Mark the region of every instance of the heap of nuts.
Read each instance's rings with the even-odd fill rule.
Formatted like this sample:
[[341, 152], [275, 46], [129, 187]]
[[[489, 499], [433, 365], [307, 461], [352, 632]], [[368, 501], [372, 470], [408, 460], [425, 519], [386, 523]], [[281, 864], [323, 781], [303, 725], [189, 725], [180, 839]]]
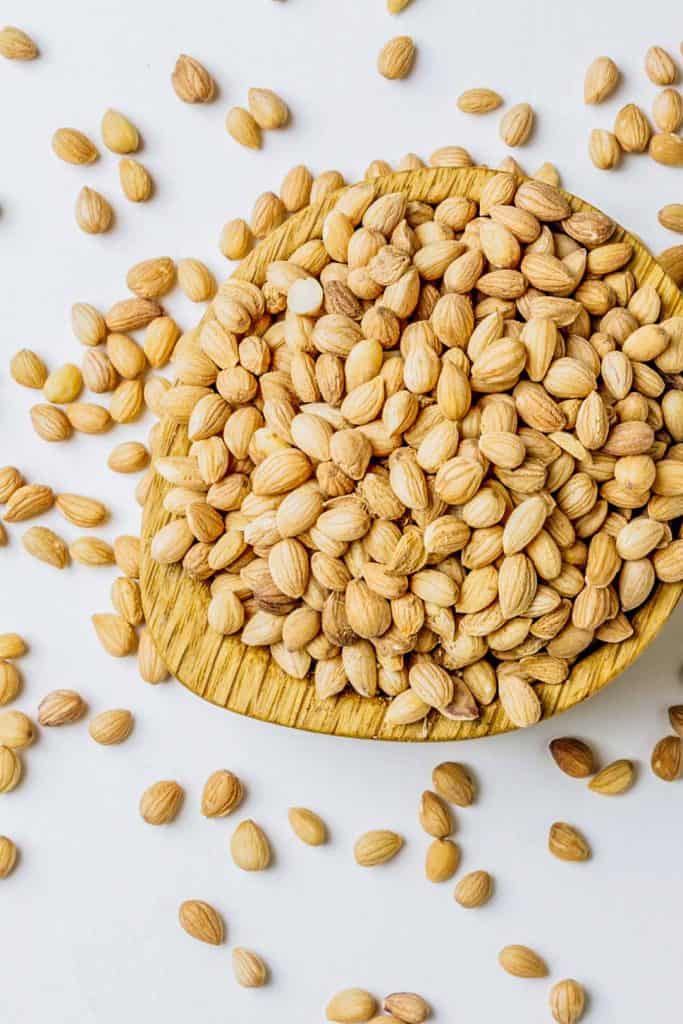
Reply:
[[683, 511], [683, 316], [665, 318], [657, 289], [633, 278], [631, 242], [614, 239], [615, 223], [596, 210], [573, 212], [565, 196], [551, 185], [501, 172], [488, 177], [478, 200], [450, 194], [435, 202], [410, 201], [400, 192], [379, 196], [375, 181], [350, 187], [326, 216], [321, 235], [267, 266], [262, 286], [234, 278], [222, 284], [202, 325], [179, 340], [173, 360], [178, 380], [161, 398], [161, 413], [188, 427], [189, 454], [156, 458], [155, 469], [169, 485], [162, 501], [172, 520], [153, 537], [152, 557], [210, 585], [209, 626], [250, 646], [268, 647], [280, 668], [300, 680], [312, 673], [318, 698], [328, 698], [350, 686], [363, 697], [388, 696], [387, 725], [423, 721], [433, 709], [451, 720], [475, 720], [497, 697], [514, 725], [529, 726], [542, 715], [536, 683], [562, 685], [574, 661], [596, 642], [617, 643], [634, 633], [629, 614], [644, 603], [658, 583], [683, 580], [683, 542], [672, 531]]

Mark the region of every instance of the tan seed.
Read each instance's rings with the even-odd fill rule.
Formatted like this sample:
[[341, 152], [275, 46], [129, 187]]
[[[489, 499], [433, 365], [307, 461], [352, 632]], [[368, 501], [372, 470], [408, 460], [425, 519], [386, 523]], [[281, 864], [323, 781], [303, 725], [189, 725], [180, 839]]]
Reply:
[[108, 201], [98, 192], [88, 187], [84, 186], [78, 195], [75, 210], [77, 224], [85, 233], [92, 234], [104, 233], [110, 229], [113, 221], [113, 210]]
[[408, 36], [397, 36], [387, 42], [380, 52], [377, 65], [379, 73], [386, 78], [392, 80], [405, 78], [411, 72], [415, 59], [416, 49], [413, 40]]
[[269, 130], [283, 128], [289, 120], [289, 110], [286, 104], [276, 93], [269, 89], [257, 88], [251, 88], [248, 92], [248, 101], [249, 111], [257, 125], [263, 129]]
[[22, 538], [22, 544], [28, 553], [47, 564], [59, 569], [65, 568], [70, 563], [69, 551], [64, 541], [53, 531], [47, 527], [34, 526], [25, 532]]
[[202, 796], [201, 812], [207, 817], [224, 817], [228, 815], [238, 807], [244, 798], [244, 788], [239, 778], [231, 772], [224, 770], [217, 770], [210, 775], [205, 784]]
[[102, 745], [115, 745], [124, 742], [131, 734], [134, 722], [131, 712], [124, 709], [113, 709], [99, 713], [89, 723], [89, 733], [93, 740]]
[[547, 976], [548, 972], [547, 966], [540, 956], [528, 947], [520, 945], [510, 945], [503, 948], [497, 956], [500, 964], [506, 972], [516, 977], [527, 978], [539, 978]]
[[492, 894], [493, 886], [493, 881], [488, 872], [478, 869], [462, 877], [456, 886], [454, 896], [455, 900], [462, 906], [468, 909], [477, 908], [488, 902]]
[[313, 846], [319, 846], [327, 841], [327, 829], [322, 819], [312, 811], [306, 808], [298, 807], [288, 809], [288, 820], [295, 834], [307, 844]]
[[616, 88], [619, 82], [620, 74], [616, 65], [610, 57], [600, 56], [593, 61], [586, 72], [584, 83], [584, 101], [588, 104], [598, 104], [608, 97]]
[[573, 979], [563, 979], [555, 984], [551, 989], [549, 997], [549, 1003], [553, 1019], [559, 1024], [577, 1024], [582, 1018], [585, 1006], [585, 995], [582, 986]]
[[138, 161], [129, 157], [123, 157], [119, 162], [119, 178], [123, 194], [132, 202], [142, 202], [147, 200], [151, 197], [153, 189], [153, 181], [147, 169]]
[[681, 769], [681, 736], [667, 736], [658, 741], [653, 750], [651, 758], [652, 772], [664, 781], [673, 781], [679, 777]]
[[28, 34], [19, 28], [11, 26], [7, 26], [0, 30], [0, 55], [7, 59], [25, 61], [36, 59], [39, 52], [36, 44]]
[[223, 942], [225, 934], [224, 925], [222, 919], [214, 907], [204, 901], [193, 899], [184, 901], [179, 907], [178, 916], [181, 927], [192, 937], [208, 944], [218, 945]]
[[247, 148], [254, 149], [260, 149], [262, 144], [260, 127], [251, 113], [243, 108], [234, 106], [228, 113], [226, 119], [226, 130], [236, 141]]
[[554, 738], [549, 745], [550, 752], [558, 767], [566, 774], [573, 778], [586, 778], [595, 772], [594, 756], [589, 746], [582, 741], [574, 738]]
[[267, 982], [268, 972], [265, 962], [259, 955], [242, 947], [235, 947], [232, 952], [232, 960], [233, 972], [237, 981], [242, 987], [253, 988], [262, 986]]
[[368, 992], [359, 988], [349, 988], [336, 993], [328, 1003], [326, 1007], [326, 1019], [337, 1024], [360, 1024], [370, 1021], [377, 1009], [377, 1003], [374, 997]]
[[364, 867], [372, 867], [386, 863], [395, 857], [403, 845], [403, 838], [396, 833], [389, 830], [372, 830], [361, 835], [354, 846], [354, 856], [357, 863]]
[[383, 1002], [383, 1008], [386, 1012], [405, 1024], [423, 1024], [431, 1015], [431, 1009], [428, 1003], [418, 993], [404, 992], [396, 992], [386, 996]]
[[234, 863], [244, 871], [260, 871], [266, 869], [271, 861], [271, 851], [269, 842], [263, 830], [252, 820], [247, 819], [238, 825], [231, 839], [230, 850]]
[[632, 786], [635, 774], [632, 762], [625, 759], [620, 759], [608, 765], [596, 774], [589, 783], [589, 788], [595, 792], [609, 796], [622, 794]]
[[141, 798], [139, 807], [141, 816], [149, 825], [163, 825], [168, 824], [175, 820], [182, 804], [184, 797], [184, 790], [177, 782], [164, 780], [155, 783], [146, 789]]
[[31, 745], [35, 737], [33, 724], [26, 714], [17, 710], [5, 710], [0, 713], [0, 746], [15, 750], [21, 750]]
[[101, 127], [102, 136], [105, 146], [113, 152], [119, 154], [128, 154], [136, 151], [139, 146], [139, 134], [134, 125], [120, 112], [111, 108], [106, 111], [102, 118]]
[[203, 65], [193, 57], [182, 53], [177, 60], [171, 78], [172, 85], [177, 96], [184, 102], [192, 104], [210, 102], [215, 96], [216, 86], [213, 78]]
[[568, 861], [585, 861], [590, 857], [591, 853], [589, 845], [583, 836], [576, 828], [563, 822], [555, 822], [550, 829], [548, 843], [548, 848], [553, 855], [560, 859]]
[[18, 855], [17, 849], [12, 840], [5, 836], [0, 836], [0, 879], [4, 879], [11, 873], [15, 866]]

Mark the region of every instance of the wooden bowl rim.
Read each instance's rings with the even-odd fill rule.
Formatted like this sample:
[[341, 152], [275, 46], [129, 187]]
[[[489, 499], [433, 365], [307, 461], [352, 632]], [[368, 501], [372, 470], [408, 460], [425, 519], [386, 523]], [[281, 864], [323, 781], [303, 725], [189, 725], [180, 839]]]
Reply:
[[[162, 659], [185, 687], [214, 704], [259, 720], [304, 730], [347, 737], [407, 741], [444, 741], [494, 735], [514, 728], [497, 701], [483, 709], [481, 718], [475, 722], [453, 722], [439, 716], [409, 726], [389, 728], [383, 722], [389, 703], [384, 697], [366, 698], [348, 692], [321, 702], [310, 682], [288, 677], [263, 649], [245, 648], [238, 640], [213, 633], [207, 626], [208, 587], [184, 575], [178, 566], [160, 566], [150, 558], [151, 537], [171, 518], [161, 504], [167, 486], [158, 475], [153, 482], [144, 510], [142, 533], [141, 590], [147, 624]], [[569, 679], [561, 686], [537, 686], [545, 718], [558, 714], [598, 692], [629, 667], [660, 630], [680, 598], [683, 583], [660, 584], [645, 605], [633, 616], [634, 636], [617, 644], [604, 644], [574, 664]], [[409, 199], [435, 203], [455, 194], [478, 200], [484, 183], [499, 171], [481, 167], [462, 168], [430, 168], [388, 175], [371, 181], [376, 197], [399, 191], [407, 193]], [[286, 259], [298, 246], [320, 234], [324, 218], [347, 187], [297, 213], [261, 242], [231, 276], [263, 283], [266, 265], [276, 259]], [[648, 282], [658, 290], [666, 316], [683, 315], [683, 295], [638, 238], [618, 226], [613, 237], [630, 241], [635, 251], [630, 266], [639, 285]], [[160, 442], [161, 454], [186, 454], [188, 447], [187, 428], [165, 421]], [[579, 198], [563, 191], [574, 211], [597, 209]], [[212, 317], [209, 308], [202, 321]]]

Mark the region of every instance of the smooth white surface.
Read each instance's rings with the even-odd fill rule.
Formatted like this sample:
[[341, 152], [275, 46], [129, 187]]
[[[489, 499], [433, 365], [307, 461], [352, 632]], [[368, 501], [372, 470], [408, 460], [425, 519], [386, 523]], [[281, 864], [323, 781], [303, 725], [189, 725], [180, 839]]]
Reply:
[[[461, 745], [400, 746], [323, 738], [251, 722], [205, 704], [174, 683], [151, 688], [138, 679], [134, 660], [116, 662], [101, 651], [87, 617], [107, 607], [112, 572], [73, 567], [61, 574], [24, 554], [17, 525], [0, 557], [0, 631], [15, 629], [27, 636], [32, 652], [21, 664], [26, 686], [17, 706], [33, 714], [42, 694], [58, 686], [76, 687], [95, 711], [127, 706], [136, 712], [136, 731], [124, 747], [99, 748], [89, 739], [85, 723], [43, 733], [25, 758], [27, 778], [14, 793], [0, 797], [0, 831], [17, 839], [22, 861], [0, 888], [0, 1019], [10, 1024], [204, 1023], [305, 1024], [323, 1019], [326, 999], [339, 988], [361, 984], [378, 994], [409, 988], [425, 994], [445, 1024], [546, 1021], [549, 983], [570, 975], [583, 981], [590, 995], [590, 1024], [657, 1024], [680, 1013], [682, 782], [669, 787], [651, 776], [647, 762], [653, 743], [667, 731], [666, 706], [681, 701], [681, 611], [634, 669], [592, 702], [526, 733]], [[82, 299], [103, 308], [124, 294], [125, 270], [137, 259], [160, 254], [203, 257], [219, 276], [229, 271], [215, 244], [224, 219], [247, 213], [260, 190], [277, 187], [286, 170], [297, 161], [359, 177], [372, 158], [396, 159], [409, 149], [425, 155], [446, 142], [466, 145], [478, 161], [496, 164], [506, 152], [497, 135], [498, 114], [470, 119], [456, 111], [455, 98], [467, 86], [490, 85], [512, 102], [530, 100], [539, 115], [533, 142], [515, 154], [529, 171], [550, 159], [562, 169], [564, 183], [639, 233], [656, 251], [675, 241], [655, 221], [658, 206], [681, 199], [680, 174], [634, 156], [612, 175], [594, 170], [585, 151], [590, 127], [609, 126], [619, 105], [636, 99], [649, 109], [656, 90], [642, 72], [644, 51], [655, 41], [678, 53], [681, 10], [672, 2], [479, 3], [418, 0], [399, 18], [388, 17], [382, 0], [116, 1], [9, 0], [1, 18], [34, 34], [43, 54], [35, 64], [0, 63], [4, 123], [0, 207], [2, 294], [0, 357], [0, 464], [18, 464], [31, 480], [108, 499], [114, 512], [106, 537], [139, 528], [131, 479], [110, 474], [104, 460], [115, 442], [145, 435], [140, 424], [50, 447], [33, 435], [27, 413], [37, 396], [16, 386], [5, 371], [10, 353], [27, 344], [54, 366], [83, 355], [68, 326], [69, 304]], [[496, 897], [480, 911], [464, 911], [452, 901], [452, 885], [431, 886], [422, 878], [426, 839], [416, 823], [417, 802], [436, 762], [450, 757], [468, 763], [481, 783], [477, 804], [456, 814], [463, 872], [484, 866], [496, 877]], [[91, 169], [62, 165], [49, 150], [52, 130], [70, 124], [98, 137], [99, 118], [109, 104], [129, 114], [145, 138], [141, 157], [158, 185], [154, 201], [134, 207], [119, 194], [116, 157], [108, 153]], [[623, 798], [603, 799], [557, 771], [545, 749], [550, 737], [577, 734], [593, 742], [602, 762], [626, 755], [640, 763], [637, 787]], [[295, 121], [288, 131], [268, 134], [260, 154], [241, 149], [223, 131], [225, 110], [244, 101], [249, 85], [273, 86], [291, 105]], [[243, 815], [264, 825], [276, 851], [275, 867], [255, 877], [236, 870], [228, 856], [229, 836]], [[250, 796], [236, 818], [207, 822], [198, 810], [203, 781], [217, 767], [230, 767], [244, 779]], [[218, 101], [205, 107], [183, 106], [170, 88], [169, 75], [181, 50], [203, 60], [221, 86]], [[191, 896], [212, 902], [227, 919], [228, 947], [212, 948], [189, 939], [175, 921], [179, 902]], [[137, 815], [138, 798], [148, 783], [176, 778], [187, 788], [186, 806], [172, 827], [151, 829]], [[369, 871], [356, 867], [350, 851], [359, 832], [384, 825], [403, 832], [407, 846], [391, 867]], [[117, 228], [108, 236], [89, 238], [75, 227], [72, 204], [82, 183], [99, 188], [116, 206]], [[625, 73], [616, 97], [597, 109], [583, 107], [583, 71], [598, 53], [611, 53]], [[406, 82], [386, 83], [374, 68], [383, 41], [406, 31], [420, 46], [415, 73]], [[530, 944], [548, 958], [552, 979], [527, 982], [507, 977], [495, 963], [499, 948], [512, 941]], [[547, 827], [558, 818], [580, 825], [594, 848], [591, 864], [557, 862], [546, 852]], [[239, 990], [230, 971], [231, 944], [260, 950], [272, 968], [272, 984], [259, 991]], [[285, 810], [296, 804], [316, 808], [330, 824], [332, 842], [322, 850], [305, 847], [289, 831]], [[185, 327], [201, 312], [173, 293], [167, 305]], [[55, 514], [46, 519], [70, 540], [80, 533]]]

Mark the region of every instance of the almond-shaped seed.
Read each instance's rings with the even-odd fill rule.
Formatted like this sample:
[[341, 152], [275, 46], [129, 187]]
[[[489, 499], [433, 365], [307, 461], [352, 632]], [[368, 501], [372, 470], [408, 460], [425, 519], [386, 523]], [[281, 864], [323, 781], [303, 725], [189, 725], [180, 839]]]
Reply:
[[401, 836], [391, 830], [372, 830], [361, 835], [354, 845], [354, 856], [357, 863], [364, 867], [372, 867], [386, 863], [394, 858], [398, 853], [403, 845], [403, 840]]
[[131, 202], [145, 202], [151, 197], [153, 190], [153, 181], [147, 169], [138, 161], [129, 157], [123, 157], [119, 162], [119, 179], [123, 193]]
[[506, 972], [516, 977], [525, 978], [539, 978], [547, 976], [548, 970], [544, 961], [537, 953], [528, 947], [521, 945], [510, 945], [503, 948], [497, 956], [500, 964]]
[[585, 861], [592, 855], [589, 845], [582, 834], [575, 827], [563, 822], [555, 822], [550, 829], [548, 841], [548, 847], [551, 853], [557, 858], [568, 861]]
[[504, 143], [512, 148], [525, 144], [531, 133], [534, 123], [534, 111], [528, 103], [520, 103], [510, 108], [503, 117], [500, 124], [500, 135]]
[[575, 979], [563, 979], [555, 984], [550, 991], [549, 1003], [553, 1019], [559, 1024], [577, 1024], [582, 1018], [585, 1006], [585, 995], [582, 987]]
[[263, 830], [252, 820], [247, 819], [238, 825], [230, 841], [230, 850], [234, 863], [244, 871], [260, 871], [266, 869], [271, 861], [271, 851], [269, 842]]
[[244, 788], [239, 778], [231, 772], [223, 769], [213, 772], [206, 781], [203, 791], [201, 807], [203, 816], [211, 818], [216, 817], [225, 817], [234, 811], [241, 803], [244, 797]]
[[34, 526], [25, 532], [22, 538], [22, 543], [26, 551], [38, 559], [58, 569], [63, 569], [67, 567], [70, 561], [69, 550], [63, 540], [53, 531], [47, 527]]
[[6, 26], [0, 30], [0, 55], [7, 59], [24, 61], [33, 60], [39, 55], [38, 47], [30, 36], [22, 30], [13, 26]]
[[678, 76], [678, 72], [675, 63], [669, 54], [661, 46], [651, 46], [646, 53], [645, 64], [645, 69], [649, 79], [654, 85], [665, 86], [673, 84], [676, 80]]
[[[0, 835], [0, 879], [4, 879], [11, 873], [15, 866], [18, 856], [18, 852], [14, 843], [10, 838]], [[2, 46], [2, 33], [0, 33], [0, 46]]]
[[10, 374], [17, 383], [28, 388], [42, 389], [48, 376], [48, 372], [44, 362], [36, 353], [28, 349], [21, 349], [14, 354], [10, 361]]
[[573, 778], [587, 778], [595, 772], [595, 762], [593, 752], [585, 742], [571, 737], [553, 739], [549, 745], [551, 755], [560, 769], [566, 774]]
[[416, 48], [412, 38], [408, 36], [397, 36], [387, 42], [380, 52], [377, 64], [379, 73], [384, 77], [391, 80], [406, 78], [412, 69], [415, 60]]
[[174, 781], [163, 780], [155, 783], [146, 789], [141, 798], [139, 808], [141, 816], [149, 825], [164, 825], [173, 822], [178, 814], [184, 799], [184, 788]]
[[681, 747], [682, 741], [680, 736], [675, 736], [667, 736], [658, 741], [653, 750], [651, 757], [651, 765], [653, 773], [662, 780], [670, 782], [676, 780], [681, 774]]
[[327, 840], [327, 829], [323, 820], [314, 812], [306, 808], [298, 807], [293, 807], [288, 810], [288, 820], [295, 834], [308, 845], [317, 846], [324, 844]]
[[459, 847], [450, 839], [443, 839], [435, 838], [428, 848], [425, 863], [425, 873], [428, 880], [435, 883], [443, 882], [451, 879], [457, 870], [461, 856]]
[[139, 134], [134, 125], [119, 111], [109, 108], [103, 116], [101, 124], [102, 136], [105, 146], [113, 152], [119, 154], [128, 154], [136, 151], [139, 147]]
[[17, 710], [5, 710], [0, 713], [0, 746], [6, 747], [12, 750], [21, 750], [31, 745], [35, 737], [35, 732], [33, 724], [26, 714]]
[[227, 131], [240, 145], [252, 149], [260, 149], [262, 144], [261, 129], [252, 114], [242, 107], [233, 107], [227, 114], [225, 125]]
[[456, 762], [443, 762], [434, 768], [432, 775], [432, 782], [438, 794], [447, 801], [461, 807], [468, 807], [474, 802], [475, 790], [473, 781], [468, 771], [463, 765]]
[[115, 657], [124, 657], [134, 652], [137, 645], [137, 638], [134, 630], [129, 623], [119, 615], [108, 613], [101, 613], [91, 616], [93, 625], [101, 644], [109, 654]]
[[488, 872], [480, 869], [469, 873], [461, 878], [455, 888], [454, 897], [457, 903], [468, 909], [480, 907], [487, 903], [491, 897], [493, 889], [493, 880]]
[[125, 741], [131, 734], [134, 723], [133, 715], [127, 709], [112, 709], [98, 713], [89, 724], [89, 733], [92, 739], [101, 745], [116, 745]]
[[610, 796], [622, 794], [633, 785], [635, 775], [633, 763], [626, 759], [621, 759], [611, 763], [599, 771], [588, 784], [589, 788], [594, 792]]
[[21, 678], [19, 672], [13, 663], [4, 659], [0, 659], [0, 706], [6, 705], [16, 699], [21, 689]]
[[589, 141], [589, 155], [594, 165], [600, 170], [611, 170], [620, 163], [622, 150], [616, 135], [604, 129], [593, 129], [590, 134]]
[[193, 899], [184, 901], [179, 908], [178, 915], [180, 925], [191, 937], [212, 945], [219, 945], [223, 942], [225, 935], [225, 929], [222, 919], [214, 907], [204, 901]]
[[159, 684], [168, 678], [169, 674], [168, 669], [158, 652], [149, 628], [144, 628], [140, 631], [138, 653], [138, 670], [142, 679], [152, 685]]
[[458, 97], [457, 104], [458, 108], [465, 113], [478, 114], [487, 113], [496, 109], [501, 105], [503, 101], [501, 96], [493, 90], [485, 88], [473, 88], [464, 92]]
[[0, 635], [0, 659], [13, 659], [18, 658], [26, 654], [28, 648], [24, 639], [18, 633], [4, 633]]
[[289, 120], [289, 110], [286, 103], [272, 90], [260, 88], [251, 88], [248, 92], [248, 103], [249, 111], [259, 127], [268, 130], [283, 128]]
[[76, 165], [83, 165], [90, 164], [97, 160], [99, 156], [97, 148], [85, 134], [76, 129], [68, 128], [60, 128], [53, 134], [51, 146], [54, 152], [63, 161]]
[[38, 721], [43, 726], [48, 727], [74, 723], [82, 718], [87, 709], [82, 697], [75, 691], [67, 689], [59, 689], [47, 694], [38, 705]]
[[327, 1020], [339, 1024], [362, 1024], [371, 1020], [377, 1009], [377, 1003], [374, 997], [368, 992], [359, 988], [349, 988], [336, 993], [328, 1003], [325, 1011]]
[[615, 118], [614, 133], [622, 149], [629, 153], [641, 153], [646, 150], [650, 139], [651, 131], [649, 123], [643, 111], [636, 104], [630, 103], [619, 110]]
[[183, 102], [191, 104], [210, 102], [215, 97], [216, 87], [214, 79], [203, 65], [195, 58], [182, 53], [177, 59], [171, 78], [172, 85], [176, 94]]
[[407, 992], [396, 992], [386, 996], [383, 1002], [383, 1009], [394, 1018], [406, 1024], [423, 1024], [431, 1015], [431, 1008], [424, 998], [417, 993]]
[[98, 234], [106, 232], [110, 229], [113, 221], [113, 210], [108, 201], [97, 191], [88, 187], [84, 186], [79, 193], [76, 201], [75, 212], [76, 221], [81, 230], [89, 234]]
[[109, 518], [109, 510], [102, 502], [98, 502], [95, 498], [85, 498], [81, 495], [57, 495], [55, 503], [57, 509], [64, 517], [77, 526], [99, 526]]
[[587, 70], [584, 81], [584, 103], [589, 104], [597, 104], [603, 102], [616, 88], [620, 79], [620, 73], [615, 63], [610, 57], [600, 56], [593, 61]]
[[107, 328], [104, 318], [95, 307], [86, 303], [76, 303], [71, 308], [71, 323], [74, 334], [81, 343], [88, 346], [97, 346], [106, 339]]
[[251, 988], [261, 987], [266, 983], [268, 976], [268, 969], [262, 958], [254, 952], [241, 947], [235, 947], [232, 952], [232, 961], [233, 971], [236, 980], [242, 987]]

